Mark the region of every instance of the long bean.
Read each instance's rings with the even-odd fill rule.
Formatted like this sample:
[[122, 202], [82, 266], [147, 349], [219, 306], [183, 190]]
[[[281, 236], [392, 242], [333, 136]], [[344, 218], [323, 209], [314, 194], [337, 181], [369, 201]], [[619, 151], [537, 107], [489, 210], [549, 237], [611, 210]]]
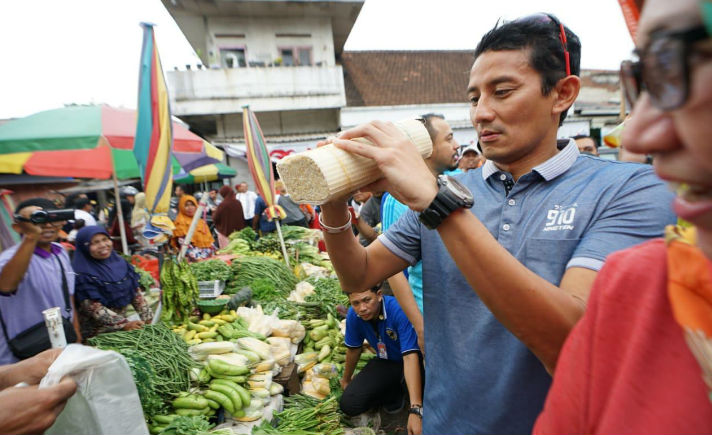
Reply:
[[137, 352], [150, 364], [155, 373], [155, 387], [158, 394], [167, 397], [177, 394], [182, 391], [187, 391], [190, 387], [190, 370], [198, 365], [189, 356], [186, 343], [177, 335], [161, 323], [154, 325], [147, 325], [140, 329], [129, 331], [122, 331], [104, 334], [89, 339], [89, 344], [102, 349], [117, 350], [129, 349]]

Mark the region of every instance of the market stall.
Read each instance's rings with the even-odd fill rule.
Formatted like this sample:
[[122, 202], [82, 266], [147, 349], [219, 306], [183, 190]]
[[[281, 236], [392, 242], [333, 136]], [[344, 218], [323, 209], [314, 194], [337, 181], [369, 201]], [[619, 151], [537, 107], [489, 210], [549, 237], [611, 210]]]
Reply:
[[[164, 259], [160, 273], [162, 311], [158, 323], [135, 330], [102, 334], [90, 339], [88, 344], [99, 349], [115, 351], [126, 360], [134, 381], [147, 427], [152, 434], [341, 434], [350, 429], [348, 420], [339, 410], [338, 401], [342, 391], [339, 383], [346, 350], [343, 344], [343, 317], [348, 301], [332, 271], [329, 259], [315, 248], [321, 232], [300, 227], [283, 226], [283, 235], [293, 267], [286, 267], [279, 241], [269, 234], [260, 238], [249, 228], [230, 234], [231, 244], [211, 259], [189, 264], [169, 255]], [[147, 288], [159, 285], [143, 267], [149, 264], [138, 259], [134, 262], [141, 275], [141, 285]], [[375, 355], [364, 351], [359, 368]]]

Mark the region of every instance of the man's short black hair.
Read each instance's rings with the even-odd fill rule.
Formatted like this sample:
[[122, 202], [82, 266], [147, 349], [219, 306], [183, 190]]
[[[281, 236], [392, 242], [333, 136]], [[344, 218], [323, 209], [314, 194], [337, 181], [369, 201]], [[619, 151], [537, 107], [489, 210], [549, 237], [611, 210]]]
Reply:
[[78, 209], [82, 209], [88, 204], [90, 204], [90, 200], [87, 198], [83, 198], [83, 197], [76, 200], [73, 208]]
[[18, 204], [15, 210], [15, 214], [17, 214], [23, 209], [27, 207], [33, 206], [40, 207], [45, 210], [56, 210], [57, 208], [55, 204], [50, 200], [45, 198], [41, 198], [31, 198], [21, 202], [22, 203]]
[[[558, 81], [566, 76], [566, 62], [563, 44], [560, 38], [560, 28], [550, 14], [538, 14], [497, 25], [483, 36], [475, 50], [475, 59], [487, 51], [521, 50], [530, 49], [530, 66], [540, 74], [542, 95], [548, 95], [555, 86]], [[567, 48], [570, 54], [570, 71], [572, 75], [580, 76], [580, 65], [581, 45], [578, 37], [568, 28], [564, 26], [567, 42]], [[568, 109], [561, 113], [559, 125], [563, 124]]]
[[444, 120], [445, 119], [444, 115], [435, 113], [428, 113], [421, 116], [420, 118], [427, 130], [432, 141], [434, 142], [437, 136], [438, 132], [432, 125], [432, 120], [435, 118]]

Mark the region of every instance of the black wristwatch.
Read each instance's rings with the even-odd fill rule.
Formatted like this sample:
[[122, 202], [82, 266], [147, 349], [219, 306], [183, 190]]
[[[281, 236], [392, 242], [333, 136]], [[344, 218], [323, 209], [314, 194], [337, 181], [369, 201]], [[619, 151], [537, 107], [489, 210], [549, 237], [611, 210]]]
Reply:
[[448, 216], [454, 211], [461, 208], [471, 208], [474, 203], [473, 195], [467, 187], [450, 176], [444, 175], [439, 175], [437, 181], [439, 191], [429, 207], [422, 211], [419, 215], [420, 220], [428, 229], [434, 229]]
[[409, 414], [414, 414], [418, 416], [422, 419], [423, 417], [423, 409], [421, 405], [412, 405], [409, 410]]

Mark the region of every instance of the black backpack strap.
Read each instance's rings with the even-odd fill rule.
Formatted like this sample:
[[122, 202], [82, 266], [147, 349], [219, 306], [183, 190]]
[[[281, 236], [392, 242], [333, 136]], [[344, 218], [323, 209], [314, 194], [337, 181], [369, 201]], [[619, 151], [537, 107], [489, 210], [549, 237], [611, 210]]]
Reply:
[[71, 311], [71, 307], [66, 276], [61, 259], [54, 252], [52, 253], [57, 260], [59, 264], [61, 272], [62, 280], [62, 286], [63, 294], [65, 302], [65, 309], [69, 314]]

